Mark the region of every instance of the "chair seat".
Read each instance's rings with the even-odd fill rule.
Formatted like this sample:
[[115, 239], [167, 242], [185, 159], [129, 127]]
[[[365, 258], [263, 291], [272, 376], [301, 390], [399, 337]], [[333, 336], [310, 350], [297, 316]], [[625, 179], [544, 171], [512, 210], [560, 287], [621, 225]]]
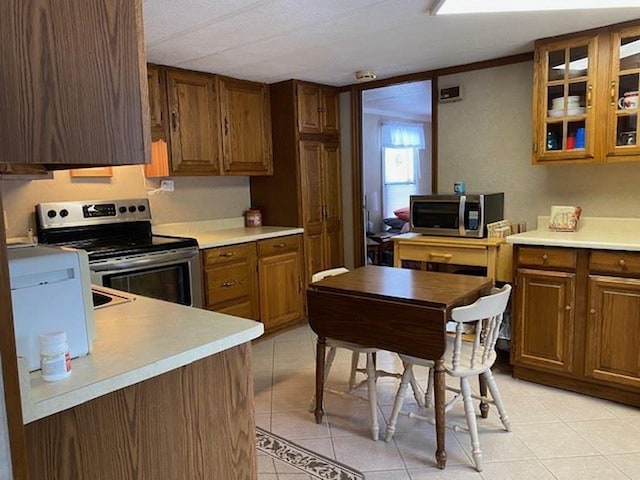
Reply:
[[338, 348], [342, 348], [358, 352], [359, 353], [375, 353], [380, 350], [376, 348], [370, 348], [359, 345], [354, 343], [326, 338], [326, 346], [329, 348], [333, 347]]

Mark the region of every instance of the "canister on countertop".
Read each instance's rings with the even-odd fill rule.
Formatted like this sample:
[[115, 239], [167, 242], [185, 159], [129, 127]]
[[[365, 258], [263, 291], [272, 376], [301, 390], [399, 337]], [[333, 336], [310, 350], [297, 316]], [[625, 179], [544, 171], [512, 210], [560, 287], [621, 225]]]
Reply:
[[261, 211], [254, 206], [246, 211], [245, 216], [245, 227], [258, 227], [262, 226], [262, 218]]
[[69, 349], [66, 332], [61, 330], [42, 332], [39, 336], [41, 372], [43, 380], [48, 381], [55, 381], [63, 379], [69, 376], [71, 372], [71, 362]]
[[464, 195], [466, 191], [466, 187], [464, 182], [462, 181], [456, 181], [454, 184], [454, 193], [458, 195]]

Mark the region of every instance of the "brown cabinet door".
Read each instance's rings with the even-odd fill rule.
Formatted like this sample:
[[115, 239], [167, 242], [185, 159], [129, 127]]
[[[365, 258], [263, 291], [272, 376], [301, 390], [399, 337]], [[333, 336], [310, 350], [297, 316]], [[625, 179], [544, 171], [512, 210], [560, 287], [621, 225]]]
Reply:
[[332, 268], [344, 265], [343, 250], [342, 211], [341, 184], [341, 164], [338, 144], [322, 144], [322, 163], [323, 171], [322, 178], [323, 186], [322, 184], [324, 206], [325, 260], [324, 268]]
[[264, 84], [226, 78], [221, 78], [219, 82], [221, 113], [223, 150], [223, 175], [269, 175], [273, 172], [272, 159], [270, 108], [268, 86]]
[[150, 113], [151, 133], [152, 141], [162, 140], [167, 141], [168, 135], [166, 92], [165, 73], [163, 68], [155, 65], [147, 64], [147, 75], [149, 91], [149, 105]]
[[573, 373], [574, 318], [575, 304], [575, 273], [523, 269], [517, 271], [517, 284], [516, 307], [514, 323], [514, 364], [563, 373]]
[[298, 248], [295, 250], [259, 258], [258, 264], [260, 292], [260, 318], [267, 331], [283, 326], [296, 323], [304, 317], [304, 303], [302, 279], [301, 243], [298, 237]]
[[321, 102], [321, 91], [319, 86], [306, 84], [297, 84], [297, 91], [298, 123], [298, 131], [301, 133], [322, 133]]
[[171, 170], [173, 174], [192, 175], [211, 175], [219, 173], [219, 147], [220, 147], [215, 77], [211, 75], [175, 70], [167, 70], [166, 80], [169, 110], [171, 161]]
[[0, 30], [2, 34], [2, 79], [0, 83], [0, 111], [5, 120], [0, 131], [0, 149], [4, 163], [66, 165], [108, 165], [141, 164], [148, 161], [150, 145], [144, 43], [142, 37], [142, 2], [125, 0], [72, 0], [61, 2], [26, 2], [22, 0], [3, 0], [0, 4]]
[[302, 225], [304, 229], [305, 247], [305, 253], [307, 261], [307, 278], [311, 278], [312, 273], [325, 269], [324, 238], [324, 202], [322, 188], [322, 177], [323, 173], [322, 162], [322, 144], [317, 141], [300, 141], [299, 146], [300, 174], [301, 185], [300, 189], [302, 201]]
[[544, 42], [536, 46], [534, 68], [534, 86], [533, 107], [534, 111], [533, 140], [533, 163], [545, 163], [575, 161], [602, 161], [595, 156], [599, 152], [601, 141], [600, 130], [596, 128], [596, 116], [598, 105], [597, 69], [599, 64], [598, 59], [598, 35], [565, 40]]
[[337, 90], [328, 88], [321, 88], [321, 125], [322, 133], [334, 135], [339, 135], [339, 98]]
[[640, 388], [640, 344], [637, 339], [640, 328], [640, 280], [636, 279], [602, 276], [589, 276], [589, 303], [587, 313], [588, 318], [586, 333], [585, 366], [585, 376], [610, 383]]

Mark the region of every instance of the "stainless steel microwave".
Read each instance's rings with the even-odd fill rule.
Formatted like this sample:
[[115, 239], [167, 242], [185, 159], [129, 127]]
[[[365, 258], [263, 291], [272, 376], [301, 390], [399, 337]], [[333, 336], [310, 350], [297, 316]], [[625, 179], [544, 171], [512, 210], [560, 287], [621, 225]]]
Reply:
[[486, 225], [503, 219], [504, 209], [504, 193], [489, 193], [487, 194], [446, 194], [416, 195], [410, 197], [410, 223], [411, 231], [428, 235], [436, 235], [475, 238], [484, 238], [487, 233]]

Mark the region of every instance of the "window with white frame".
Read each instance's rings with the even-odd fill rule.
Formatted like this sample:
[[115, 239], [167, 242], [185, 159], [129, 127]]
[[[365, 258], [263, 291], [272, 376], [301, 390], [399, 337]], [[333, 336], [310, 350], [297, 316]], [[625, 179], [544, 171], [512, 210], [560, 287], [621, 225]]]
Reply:
[[409, 196], [418, 193], [418, 181], [420, 177], [420, 150], [425, 148], [424, 128], [422, 124], [417, 124], [401, 122], [388, 122], [381, 125], [381, 137], [383, 173], [383, 200], [382, 204], [384, 217], [393, 216], [393, 211], [409, 205]]

